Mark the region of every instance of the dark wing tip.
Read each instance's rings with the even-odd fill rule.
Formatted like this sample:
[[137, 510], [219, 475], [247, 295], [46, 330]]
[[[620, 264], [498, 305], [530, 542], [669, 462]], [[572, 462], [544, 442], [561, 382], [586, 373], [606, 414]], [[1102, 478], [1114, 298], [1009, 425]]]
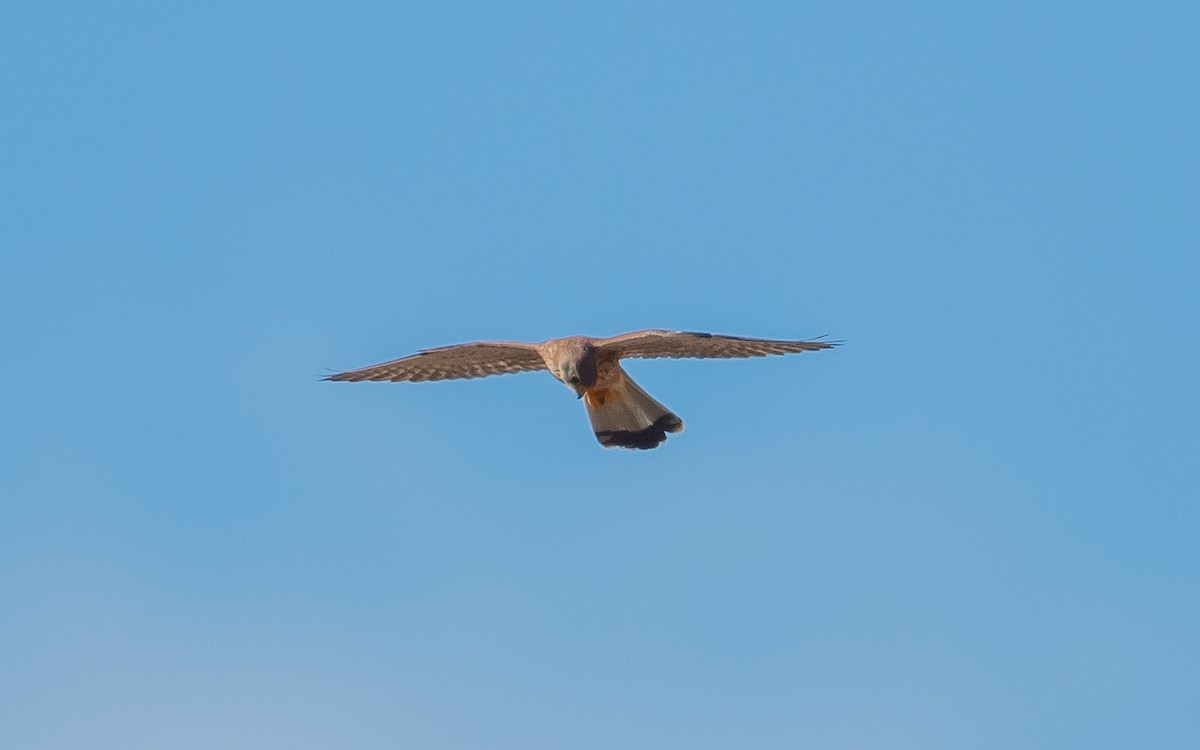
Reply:
[[824, 334], [814, 337], [809, 340], [813, 343], [821, 344], [823, 348], [830, 348], [840, 346], [844, 344], [845, 340], [840, 339], [832, 340], [826, 340], [830, 334]]

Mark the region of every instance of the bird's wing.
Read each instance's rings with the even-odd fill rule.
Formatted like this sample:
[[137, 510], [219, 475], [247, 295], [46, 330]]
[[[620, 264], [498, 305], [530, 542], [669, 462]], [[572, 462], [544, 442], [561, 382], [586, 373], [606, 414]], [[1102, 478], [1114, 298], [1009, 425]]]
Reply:
[[837, 341], [793, 341], [747, 338], [705, 333], [658, 330], [644, 330], [597, 340], [593, 343], [599, 351], [615, 354], [619, 358], [744, 358], [822, 350], [839, 345]]
[[408, 381], [415, 382], [454, 379], [464, 379], [544, 369], [545, 363], [534, 345], [521, 342], [476, 342], [427, 350], [399, 359], [355, 370], [334, 374], [324, 379], [332, 381]]

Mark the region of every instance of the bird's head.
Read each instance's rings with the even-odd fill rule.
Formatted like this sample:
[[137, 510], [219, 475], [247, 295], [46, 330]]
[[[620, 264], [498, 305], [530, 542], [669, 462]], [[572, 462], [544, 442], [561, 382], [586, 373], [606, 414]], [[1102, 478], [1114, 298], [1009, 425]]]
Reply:
[[559, 364], [563, 382], [581, 395], [585, 389], [595, 385], [598, 373], [594, 346], [587, 342], [579, 342], [565, 348]]

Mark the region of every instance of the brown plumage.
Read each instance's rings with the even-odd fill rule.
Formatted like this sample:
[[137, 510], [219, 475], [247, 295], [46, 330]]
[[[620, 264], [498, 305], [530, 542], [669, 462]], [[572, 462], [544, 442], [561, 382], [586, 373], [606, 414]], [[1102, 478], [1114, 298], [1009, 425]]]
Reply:
[[836, 346], [838, 341], [782, 341], [663, 330], [645, 330], [607, 338], [576, 336], [554, 339], [537, 344], [518, 342], [479, 342], [427, 350], [393, 361], [336, 374], [325, 379], [333, 381], [424, 381], [483, 377], [490, 375], [546, 369], [583, 399], [597, 440], [606, 447], [649, 449], [661, 444], [668, 434], [682, 430], [683, 421], [639, 387], [618, 364], [623, 358], [744, 358], [822, 350]]

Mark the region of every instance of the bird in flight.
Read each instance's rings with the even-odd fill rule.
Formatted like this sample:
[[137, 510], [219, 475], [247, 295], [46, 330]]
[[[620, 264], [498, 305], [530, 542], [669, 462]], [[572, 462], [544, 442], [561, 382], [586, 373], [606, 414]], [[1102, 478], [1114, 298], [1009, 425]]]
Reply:
[[538, 343], [487, 341], [430, 349], [396, 360], [335, 374], [324, 379], [331, 381], [407, 381], [414, 382], [470, 378], [547, 369], [584, 401], [596, 439], [607, 448], [652, 449], [666, 440], [667, 433], [677, 433], [684, 427], [681, 419], [638, 386], [621, 367], [620, 360], [630, 358], [744, 358], [814, 351], [835, 347], [839, 342], [772, 340], [664, 330], [644, 330], [606, 338], [575, 336], [553, 339]]

